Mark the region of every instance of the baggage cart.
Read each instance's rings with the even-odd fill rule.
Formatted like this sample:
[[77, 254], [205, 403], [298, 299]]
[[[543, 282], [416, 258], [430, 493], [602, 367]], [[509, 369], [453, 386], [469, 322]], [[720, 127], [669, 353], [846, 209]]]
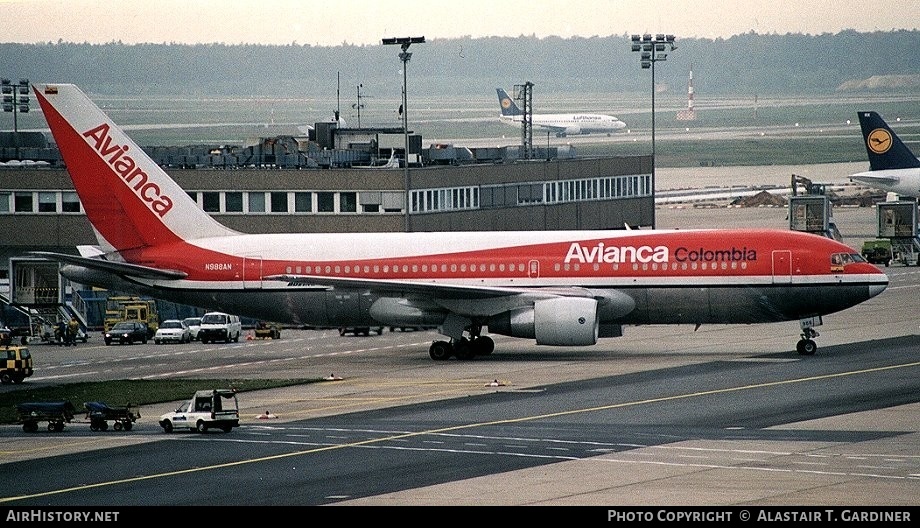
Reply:
[[130, 431], [133, 427], [134, 422], [140, 417], [140, 414], [135, 406], [129, 404], [122, 407], [113, 407], [102, 401], [84, 402], [91, 431], [106, 431], [109, 427], [109, 421], [114, 422], [113, 427], [115, 431]]
[[24, 432], [37, 432], [39, 422], [48, 421], [47, 430], [53, 432], [60, 432], [64, 430], [65, 424], [70, 422], [73, 418], [75, 410], [73, 404], [68, 401], [61, 401], [57, 402], [26, 402], [17, 404], [17, 415], [18, 423], [22, 424]]

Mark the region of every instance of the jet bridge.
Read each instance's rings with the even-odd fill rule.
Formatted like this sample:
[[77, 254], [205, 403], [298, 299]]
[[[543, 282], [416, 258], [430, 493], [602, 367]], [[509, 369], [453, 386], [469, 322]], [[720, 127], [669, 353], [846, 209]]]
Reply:
[[920, 265], [920, 237], [918, 237], [918, 207], [916, 199], [902, 199], [897, 201], [880, 202], [876, 205], [878, 221], [878, 238], [891, 239], [892, 259], [905, 265]]
[[17, 330], [16, 334], [25, 337], [46, 337], [52, 325], [59, 320], [66, 320], [73, 316], [77, 317], [82, 327], [86, 328], [85, 316], [67, 303], [65, 292], [65, 280], [59, 273], [59, 263], [42, 258], [22, 257], [10, 258], [9, 266], [11, 281], [7, 299], [0, 296], [0, 301], [29, 319], [28, 326]]
[[832, 204], [827, 196], [823, 194], [817, 195], [806, 195], [790, 196], [789, 203], [789, 215], [790, 229], [795, 231], [808, 232], [840, 241], [842, 237], [832, 218]]

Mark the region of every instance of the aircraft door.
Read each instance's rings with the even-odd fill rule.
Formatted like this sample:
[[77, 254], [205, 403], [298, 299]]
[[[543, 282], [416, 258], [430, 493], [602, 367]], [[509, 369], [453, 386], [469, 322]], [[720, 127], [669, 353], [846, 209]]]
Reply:
[[772, 252], [772, 263], [773, 283], [791, 283], [792, 267], [792, 258], [790, 250], [776, 250]]
[[528, 278], [539, 278], [540, 274], [540, 268], [538, 260], [530, 260], [528, 264]]
[[262, 259], [258, 256], [245, 256], [243, 264], [243, 285], [244, 289], [260, 289], [262, 286]]

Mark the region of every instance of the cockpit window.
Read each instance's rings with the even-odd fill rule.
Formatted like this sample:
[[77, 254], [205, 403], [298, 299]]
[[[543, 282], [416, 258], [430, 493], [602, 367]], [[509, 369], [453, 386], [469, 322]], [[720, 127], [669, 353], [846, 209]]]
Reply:
[[836, 253], [831, 256], [831, 264], [834, 266], [843, 266], [854, 263], [859, 262], [866, 262], [863, 256], [857, 253]]

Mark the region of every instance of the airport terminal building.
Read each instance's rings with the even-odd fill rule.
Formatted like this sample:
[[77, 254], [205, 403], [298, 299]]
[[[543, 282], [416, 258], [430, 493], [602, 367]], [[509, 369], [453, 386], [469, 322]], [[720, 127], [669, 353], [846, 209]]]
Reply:
[[[354, 232], [620, 229], [654, 226], [654, 197], [651, 178], [651, 156], [579, 158], [417, 166], [408, 168], [332, 168], [224, 167], [165, 168], [200, 206], [220, 222], [240, 232]], [[0, 226], [4, 240], [0, 248], [0, 265], [5, 269], [9, 258], [34, 250], [74, 253], [76, 245], [97, 243], [65, 167], [52, 165], [38, 167], [29, 165], [0, 167]]]

